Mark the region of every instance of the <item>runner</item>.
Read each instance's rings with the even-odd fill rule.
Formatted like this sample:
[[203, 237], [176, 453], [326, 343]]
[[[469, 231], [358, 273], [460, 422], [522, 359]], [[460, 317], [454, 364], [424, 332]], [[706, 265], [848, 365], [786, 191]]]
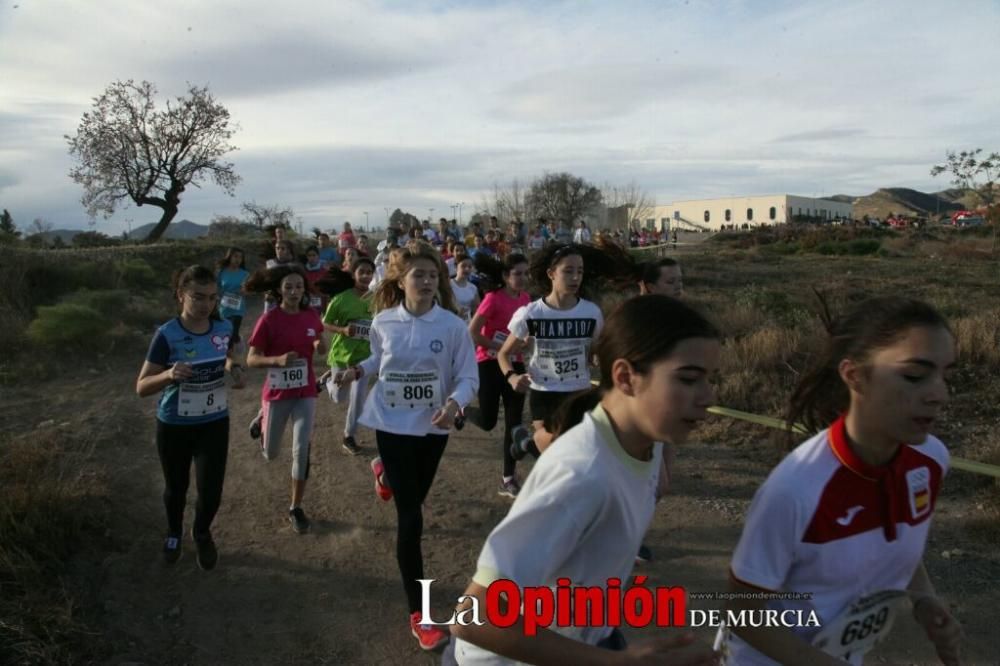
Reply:
[[154, 336], [136, 383], [136, 393], [143, 398], [162, 391], [157, 410], [156, 443], [165, 482], [163, 495], [168, 527], [163, 547], [163, 558], [169, 565], [177, 562], [182, 553], [183, 519], [192, 461], [195, 465], [197, 497], [192, 535], [197, 551], [197, 563], [202, 570], [212, 570], [217, 564], [218, 552], [211, 534], [211, 527], [221, 502], [228, 450], [229, 420], [224, 372], [230, 369], [234, 388], [244, 388], [242, 367], [233, 357], [232, 323], [221, 319], [216, 312], [218, 288], [213, 271], [200, 266], [190, 266], [174, 275], [174, 293], [179, 305], [179, 315], [160, 327]]
[[480, 302], [479, 292], [475, 284], [470, 282], [469, 278], [473, 270], [472, 259], [467, 255], [463, 254], [454, 256], [456, 267], [456, 274], [454, 279], [450, 280], [451, 289], [453, 293], [460, 317], [467, 322], [478, 307]]
[[[374, 264], [369, 258], [361, 257], [355, 262], [353, 277], [341, 271], [331, 272], [330, 276], [317, 283], [317, 287], [325, 294], [332, 297], [323, 317], [324, 327], [333, 334], [327, 359], [330, 370], [324, 378], [351, 367], [368, 358], [370, 351], [368, 337], [371, 324], [371, 294], [369, 287], [374, 271]], [[348, 403], [344, 429], [343, 448], [353, 456], [362, 452], [355, 439], [358, 419], [368, 393], [368, 381], [358, 381], [351, 384], [338, 384], [321, 379], [335, 403]]]
[[816, 612], [821, 627], [784, 628], [780, 627], [734, 628], [732, 635], [721, 634], [732, 664], [808, 663], [813, 664], [861, 664], [865, 653], [889, 633], [894, 617], [912, 605], [912, 614], [934, 644], [942, 664], [958, 665], [962, 629], [932, 585], [922, 561], [932, 515], [950, 457], [943, 443], [928, 432], [948, 399], [948, 375], [955, 362], [955, 340], [944, 318], [927, 303], [896, 297], [882, 297], [860, 303], [838, 322], [824, 316], [829, 334], [826, 350], [812, 370], [803, 375], [790, 400], [789, 421], [804, 424], [812, 433], [823, 424], [832, 424], [797, 447], [775, 468], [754, 497], [730, 566], [733, 591], [809, 593], [809, 600], [734, 601], [734, 610], [793, 609]]
[[683, 282], [680, 264], [673, 258], [666, 257], [654, 261], [644, 262], [638, 265], [638, 281], [641, 294], [661, 294], [677, 298], [681, 298], [683, 294]]
[[[504, 407], [504, 435], [502, 441], [502, 454], [503, 466], [499, 494], [513, 498], [518, 495], [521, 487], [516, 475], [516, 462], [510, 452], [512, 429], [521, 424], [524, 408], [525, 394], [517, 391], [505, 380], [497, 360], [497, 353], [509, 334], [508, 325], [515, 311], [531, 302], [525, 289], [529, 265], [525, 255], [511, 254], [502, 263], [482, 255], [477, 262], [477, 270], [489, 284], [490, 289], [483, 299], [469, 325], [469, 330], [475, 343], [479, 378], [478, 407], [466, 408], [466, 419], [485, 431], [490, 431], [496, 426], [501, 400]], [[523, 360], [519, 355], [511, 358], [515, 373], [521, 374], [525, 372]]]
[[326, 354], [327, 349], [323, 339], [323, 325], [318, 313], [309, 307], [304, 269], [297, 265], [278, 267], [254, 274], [247, 282], [247, 291], [270, 291], [280, 305], [259, 318], [249, 341], [248, 366], [258, 368], [268, 368], [268, 374], [262, 389], [263, 412], [260, 417], [261, 447], [264, 457], [270, 461], [277, 456], [286, 424], [291, 420], [293, 429], [293, 447], [291, 505], [289, 509], [289, 519], [294, 530], [301, 535], [308, 532], [310, 523], [301, 506], [309, 470], [309, 453], [315, 413], [317, 389], [312, 360], [313, 353]]
[[[512, 580], [520, 589], [530, 586], [556, 587], [559, 578], [568, 578], [571, 585], [606, 588], [610, 579], [629, 580], [633, 565], [633, 556], [653, 516], [662, 463], [662, 441], [682, 446], [714, 400], [709, 378], [718, 367], [721, 348], [716, 328], [690, 307], [675, 300], [655, 295], [635, 297], [622, 304], [611, 316], [595, 348], [602, 376], [600, 385], [565, 402], [552, 428], [558, 432], [566, 419], [583, 418], [581, 423], [563, 432], [534, 467], [511, 510], [488, 537], [478, 559], [477, 570], [465, 594], [477, 598], [480, 609], [486, 609], [487, 586], [500, 579]], [[488, 624], [452, 625], [454, 658], [463, 666], [512, 664], [598, 664], [643, 663], [715, 664], [715, 656], [708, 648], [692, 646], [674, 653], [672, 649], [692, 642], [693, 637], [659, 638], [626, 647], [622, 632], [611, 626], [540, 628], [535, 636], [526, 636], [523, 616], [506, 629]], [[449, 664], [451, 647], [441, 663]]]
[[[537, 457], [551, 442], [553, 436], [544, 423], [570, 394], [590, 388], [590, 372], [591, 344], [599, 336], [603, 323], [603, 316], [597, 305], [579, 296], [584, 274], [583, 245], [550, 245], [538, 252], [531, 266], [531, 272], [536, 284], [546, 288], [546, 296], [518, 309], [509, 322], [510, 333], [497, 354], [499, 368], [513, 389], [527, 394], [534, 431], [534, 436], [521, 424], [512, 429], [511, 455], [517, 460], [529, 452]], [[526, 350], [529, 355], [526, 370], [519, 373], [513, 363], [514, 357]]]
[[239, 353], [241, 349], [241, 337], [240, 332], [242, 320], [246, 312], [243, 287], [250, 273], [246, 270], [243, 251], [236, 247], [230, 247], [225, 255], [217, 264], [217, 280], [220, 297], [219, 307], [220, 315], [231, 323], [233, 327], [232, 338], [233, 345]]
[[448, 641], [448, 634], [436, 626], [420, 624], [421, 595], [417, 580], [425, 578], [420, 540], [423, 532], [422, 505], [431, 487], [454, 420], [474, 397], [478, 383], [473, 347], [465, 324], [456, 315], [446, 271], [436, 250], [421, 242], [414, 251], [404, 250], [375, 294], [373, 310], [377, 312], [370, 331], [371, 356], [362, 363], [336, 376], [339, 384], [375, 375], [379, 376], [373, 395], [366, 401], [360, 423], [375, 430], [379, 457], [372, 461], [377, 495], [384, 500], [394, 499], [398, 521], [396, 555], [407, 600], [411, 632], [424, 650], [434, 650]]
[[319, 291], [315, 288], [316, 283], [326, 275], [329, 268], [338, 270], [336, 266], [327, 266], [320, 258], [320, 251], [318, 247], [314, 245], [307, 246], [305, 255], [306, 259], [304, 266], [307, 282], [307, 289], [309, 302], [309, 306], [319, 312], [324, 312], [328, 299]]

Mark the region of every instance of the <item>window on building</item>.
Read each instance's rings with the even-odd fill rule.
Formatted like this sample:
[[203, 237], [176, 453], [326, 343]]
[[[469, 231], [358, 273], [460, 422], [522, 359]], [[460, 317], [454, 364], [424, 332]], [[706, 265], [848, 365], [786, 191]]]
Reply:
[[669, 230], [670, 228], [670, 218], [664, 217], [662, 218], [661, 219], [661, 229], [662, 231]]
[[746, 217], [747, 221], [752, 221], [753, 219], [753, 210], [752, 208], [748, 208], [746, 212]]
[[646, 220], [646, 226], [647, 230], [654, 230], [655, 228], [655, 218], [650, 218]]
[[776, 207], [770, 207], [769, 210], [769, 219], [773, 221], [774, 220], [776, 219]]
[[730, 222], [731, 220], [731, 210], [729, 209], [725, 209], [724, 216], [724, 218], [726, 222]]
[[706, 223], [710, 222], [710, 212], [707, 210], [705, 210], [703, 215], [704, 221]]

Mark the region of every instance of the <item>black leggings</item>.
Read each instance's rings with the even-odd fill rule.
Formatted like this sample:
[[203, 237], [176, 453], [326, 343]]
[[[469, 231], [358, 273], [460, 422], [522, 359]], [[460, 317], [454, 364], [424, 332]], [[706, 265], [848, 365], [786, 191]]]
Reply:
[[423, 527], [422, 505], [432, 485], [437, 468], [447, 443], [448, 435], [429, 434], [425, 436], [402, 435], [376, 430], [376, 444], [384, 466], [385, 479], [392, 490], [398, 520], [396, 554], [410, 613], [421, 610], [421, 593], [417, 580], [424, 578], [421, 539]]
[[191, 463], [195, 464], [197, 496], [193, 533], [198, 537], [208, 535], [221, 501], [228, 452], [229, 416], [206, 423], [193, 425], [181, 425], [167, 424], [157, 419], [156, 442], [165, 481], [163, 497], [167, 515], [169, 535], [180, 537], [183, 532], [183, 516], [189, 484]]
[[240, 331], [243, 315], [232, 315], [226, 318], [226, 319], [232, 323], [233, 328], [232, 345], [238, 344], [241, 340]]
[[[514, 476], [516, 463], [510, 452], [512, 428], [522, 423], [526, 394], [515, 391], [501, 373], [497, 359], [478, 362], [478, 370], [480, 383], [478, 392], [479, 410], [479, 418], [471, 421], [484, 431], [491, 431], [497, 423], [500, 403], [503, 402], [505, 419], [502, 447], [503, 476], [507, 477]], [[525, 371], [522, 363], [513, 363], [514, 369], [519, 375]]]

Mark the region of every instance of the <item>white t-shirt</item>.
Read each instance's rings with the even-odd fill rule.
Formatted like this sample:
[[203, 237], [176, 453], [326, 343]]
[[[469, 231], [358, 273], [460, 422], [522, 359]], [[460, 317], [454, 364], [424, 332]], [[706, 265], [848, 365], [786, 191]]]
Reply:
[[585, 243], [591, 241], [591, 232], [586, 228], [577, 228], [574, 232], [573, 238], [575, 243]]
[[[941, 441], [931, 435], [919, 446], [903, 446], [889, 466], [871, 467], [860, 460], [847, 444], [842, 417], [830, 427], [798, 446], [774, 469], [754, 497], [731, 564], [732, 577], [749, 585], [771, 591], [812, 593], [811, 601], [770, 601], [769, 609], [815, 611], [822, 626], [831, 624], [855, 601], [886, 590], [905, 590], [922, 559], [938, 491], [949, 466], [949, 453]], [[728, 641], [732, 664], [776, 664], [734, 635]], [[823, 630], [820, 626], [789, 629], [810, 643]], [[849, 663], [861, 665], [863, 654], [851, 653]]]
[[589, 388], [590, 384], [589, 362], [591, 355], [591, 346], [603, 328], [603, 316], [597, 305], [581, 298], [574, 307], [567, 310], [558, 310], [549, 306], [543, 298], [533, 301], [515, 312], [508, 327], [512, 335], [522, 339], [533, 337], [534, 343], [528, 356], [527, 371], [531, 379], [531, 389], [541, 391], [572, 392]]
[[[506, 517], [491, 531], [481, 552], [473, 580], [484, 587], [501, 578], [511, 579], [520, 587], [546, 585], [555, 589], [557, 578], [568, 577], [573, 585], [606, 587], [609, 578], [618, 577], [627, 588], [637, 552], [654, 514], [656, 488], [662, 459], [662, 444], [654, 444], [651, 461], [638, 461], [623, 450], [601, 405], [579, 424], [560, 436], [537, 462]], [[454, 655], [461, 666], [509, 666], [518, 663], [457, 639]], [[594, 646], [611, 632], [611, 627], [552, 627], [553, 631]]]
[[366, 376], [378, 374], [378, 380], [365, 403], [359, 422], [369, 428], [405, 435], [448, 434], [448, 431], [431, 425], [431, 415], [451, 397], [463, 408], [469, 404], [478, 390], [479, 378], [472, 340], [465, 323], [451, 312], [436, 305], [419, 317], [415, 317], [401, 305], [380, 312], [374, 317], [369, 333], [371, 356], [360, 364]]
[[463, 319], [468, 322], [471, 318], [471, 311], [473, 303], [478, 295], [478, 291], [476, 286], [467, 280], [465, 287], [459, 285], [455, 280], [450, 280], [451, 288]]

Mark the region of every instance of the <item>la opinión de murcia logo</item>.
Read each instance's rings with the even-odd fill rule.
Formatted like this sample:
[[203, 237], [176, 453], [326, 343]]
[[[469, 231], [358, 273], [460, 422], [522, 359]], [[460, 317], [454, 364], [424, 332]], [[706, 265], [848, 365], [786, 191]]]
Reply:
[[816, 611], [763, 609], [731, 611], [687, 609], [687, 591], [682, 587], [645, 587], [647, 576], [639, 575], [633, 578], [633, 585], [623, 590], [620, 578], [609, 578], [606, 586], [573, 586], [569, 578], [558, 578], [555, 586], [527, 586], [522, 588], [510, 579], [499, 579], [488, 585], [485, 597], [485, 609], [481, 609], [479, 597], [464, 594], [458, 598], [458, 605], [469, 604], [444, 620], [433, 620], [430, 609], [430, 591], [435, 579], [418, 579], [421, 589], [421, 624], [440, 625], [482, 626], [487, 623], [502, 628], [513, 626], [523, 617], [525, 635], [535, 635], [539, 627], [619, 627], [625, 624], [637, 628], [655, 624], [659, 627], [721, 627], [821, 627]]

